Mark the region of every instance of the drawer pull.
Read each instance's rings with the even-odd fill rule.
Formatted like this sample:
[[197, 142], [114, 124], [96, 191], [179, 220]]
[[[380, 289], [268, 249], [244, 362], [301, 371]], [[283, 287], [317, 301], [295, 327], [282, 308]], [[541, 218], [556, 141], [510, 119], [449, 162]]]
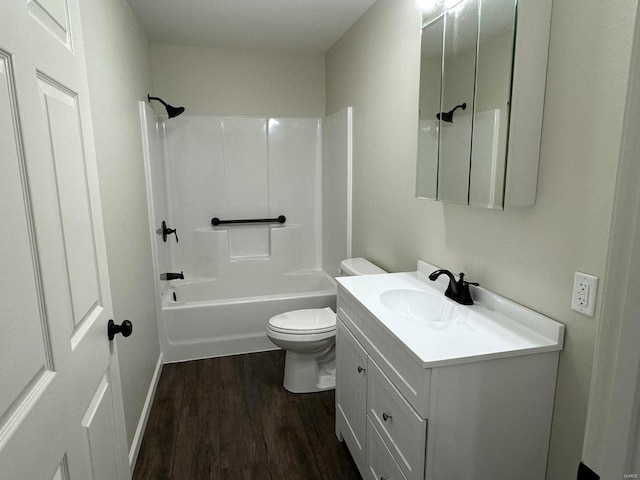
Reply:
[[389, 477], [380, 477], [380, 480], [390, 480]]
[[382, 417], [385, 422], [391, 419], [392, 419], [392, 415], [388, 413], [384, 412], [383, 411]]
[[360, 366], [358, 366], [357, 369], [358, 373], [363, 373], [366, 369], [364, 367]]

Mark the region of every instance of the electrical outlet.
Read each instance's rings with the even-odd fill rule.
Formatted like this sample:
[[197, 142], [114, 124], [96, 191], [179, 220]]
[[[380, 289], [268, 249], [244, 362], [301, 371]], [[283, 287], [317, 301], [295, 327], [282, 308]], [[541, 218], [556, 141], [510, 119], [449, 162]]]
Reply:
[[579, 272], [575, 272], [571, 308], [578, 312], [591, 317], [594, 317], [595, 313], [595, 308], [597, 293], [598, 277]]

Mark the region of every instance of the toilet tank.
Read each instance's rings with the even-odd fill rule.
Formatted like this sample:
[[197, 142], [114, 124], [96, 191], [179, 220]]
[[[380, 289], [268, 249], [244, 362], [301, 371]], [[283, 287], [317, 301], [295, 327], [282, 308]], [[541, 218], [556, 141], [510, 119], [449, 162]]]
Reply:
[[352, 258], [343, 260], [340, 264], [340, 271], [343, 275], [354, 276], [359, 275], [382, 274], [387, 272], [364, 258]]

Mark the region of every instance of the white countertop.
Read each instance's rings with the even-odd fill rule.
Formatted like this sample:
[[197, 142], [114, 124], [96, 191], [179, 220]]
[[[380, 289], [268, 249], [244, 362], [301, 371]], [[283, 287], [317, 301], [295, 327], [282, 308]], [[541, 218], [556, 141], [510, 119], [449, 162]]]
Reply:
[[[449, 280], [443, 275], [435, 282], [428, 280], [428, 274], [437, 268], [419, 261], [418, 271], [412, 272], [337, 278], [339, 294], [346, 292], [363, 305], [387, 330], [404, 344], [409, 352], [426, 368], [522, 355], [562, 350], [565, 326], [547, 317], [481, 288], [470, 287], [475, 304], [470, 306], [461, 305], [443, 295]], [[418, 319], [396, 313], [385, 307], [380, 299], [382, 293], [396, 289], [417, 290], [437, 295], [443, 300], [442, 311], [446, 312], [447, 320], [432, 322]]]

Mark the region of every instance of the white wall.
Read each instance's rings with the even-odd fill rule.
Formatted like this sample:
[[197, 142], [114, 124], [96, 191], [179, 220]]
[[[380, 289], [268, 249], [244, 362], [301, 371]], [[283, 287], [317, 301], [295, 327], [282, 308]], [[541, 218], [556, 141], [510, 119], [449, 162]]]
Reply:
[[154, 94], [161, 97], [170, 104], [185, 106], [189, 115], [288, 117], [323, 117], [325, 106], [325, 62], [323, 54], [307, 54], [222, 48], [151, 45], [151, 57]]
[[327, 54], [327, 114], [354, 105], [354, 255], [367, 257], [389, 271], [413, 270], [418, 258], [468, 275], [469, 280], [479, 281], [483, 286], [564, 323], [567, 328], [565, 348], [561, 355], [548, 468], [548, 480], [575, 478], [582, 447], [597, 322], [601, 320], [600, 307], [594, 320], [569, 310], [574, 269], [604, 276], [613, 196], [622, 125], [636, 1], [620, 0], [602, 3], [565, 0], [554, 1], [537, 204], [532, 208], [494, 211], [414, 199], [420, 36], [420, 18], [413, 0], [378, 0]]
[[159, 347], [154, 294], [153, 273], [148, 228], [148, 220], [138, 103], [151, 89], [149, 45], [126, 0], [82, 0], [81, 6], [90, 96], [105, 228], [108, 262], [115, 319], [117, 323], [129, 318], [134, 326], [133, 335], [126, 339], [117, 337], [128, 443], [131, 447], [160, 352]]

